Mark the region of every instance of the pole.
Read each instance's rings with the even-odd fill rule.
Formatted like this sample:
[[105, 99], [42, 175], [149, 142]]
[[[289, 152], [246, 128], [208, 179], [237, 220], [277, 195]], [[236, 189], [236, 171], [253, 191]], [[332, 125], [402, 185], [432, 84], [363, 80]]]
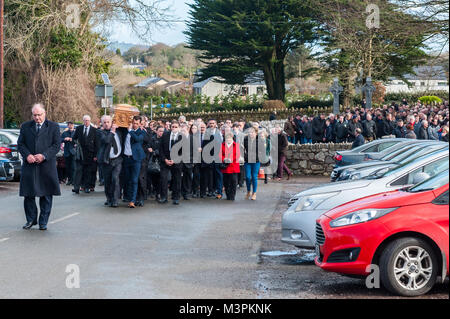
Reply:
[[4, 128], [4, 51], [3, 47], [4, 41], [4, 30], [3, 26], [4, 20], [4, 0], [0, 0], [0, 128]]
[[107, 107], [108, 105], [107, 100], [106, 85], [105, 83], [104, 88], [105, 103], [105, 116], [106, 114]]

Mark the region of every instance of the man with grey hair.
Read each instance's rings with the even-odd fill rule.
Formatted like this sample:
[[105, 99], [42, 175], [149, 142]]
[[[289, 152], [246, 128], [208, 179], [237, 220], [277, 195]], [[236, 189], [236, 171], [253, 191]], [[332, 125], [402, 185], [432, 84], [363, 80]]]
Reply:
[[74, 177], [74, 187], [72, 191], [79, 195], [80, 188], [83, 188], [85, 193], [89, 193], [94, 190], [95, 186], [97, 166], [97, 158], [98, 146], [97, 129], [91, 125], [91, 118], [89, 115], [83, 116], [83, 125], [77, 126], [73, 139], [77, 141], [77, 147], [80, 147], [79, 155], [76, 161], [76, 167]]
[[114, 208], [118, 207], [118, 202], [120, 195], [120, 174], [122, 167], [123, 158], [122, 157], [122, 135], [116, 124], [112, 124], [112, 117], [105, 115], [101, 117], [102, 130], [98, 130], [99, 148], [97, 156], [99, 166], [102, 167], [103, 173], [106, 199], [105, 206], [114, 207]]
[[[39, 230], [46, 230], [49, 217], [51, 212], [53, 197], [61, 195], [56, 165], [56, 155], [60, 148], [60, 133], [58, 124], [46, 119], [46, 112], [44, 106], [40, 103], [33, 105], [32, 110], [33, 120], [22, 124], [18, 141], [18, 149], [24, 160], [22, 166], [20, 184], [20, 196], [24, 197], [24, 207], [27, 222], [22, 229], [29, 229], [39, 223]], [[35, 198], [39, 197], [40, 212], [39, 219]]]

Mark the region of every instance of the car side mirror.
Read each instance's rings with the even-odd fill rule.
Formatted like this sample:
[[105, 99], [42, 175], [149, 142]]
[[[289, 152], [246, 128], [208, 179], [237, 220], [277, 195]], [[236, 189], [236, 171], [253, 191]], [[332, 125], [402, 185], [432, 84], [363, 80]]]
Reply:
[[430, 175], [424, 172], [420, 172], [420, 173], [415, 174], [413, 178], [413, 184], [415, 185], [424, 181], [430, 178]]

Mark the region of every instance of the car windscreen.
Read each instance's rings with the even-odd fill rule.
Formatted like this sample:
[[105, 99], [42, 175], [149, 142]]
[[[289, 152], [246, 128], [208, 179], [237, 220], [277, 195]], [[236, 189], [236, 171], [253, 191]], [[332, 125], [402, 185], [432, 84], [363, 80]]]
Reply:
[[415, 153], [413, 154], [409, 154], [412, 156], [407, 156], [402, 159], [399, 159], [399, 164], [404, 164], [410, 161], [411, 160], [416, 159], [420, 157], [424, 156], [440, 149], [447, 148], [448, 148], [448, 145], [439, 146], [441, 145], [437, 146], [426, 147], [421, 149]]
[[437, 189], [449, 183], [449, 171], [447, 168], [447, 170], [424, 181], [408, 189], [408, 192], [418, 192]]
[[381, 160], [389, 161], [391, 160], [396, 162], [400, 160], [398, 159], [402, 159], [420, 149], [420, 147], [419, 146], [409, 145], [393, 153], [390, 153], [384, 156]]
[[367, 179], [375, 179], [387, 177], [397, 173], [398, 172], [409, 166], [414, 166], [414, 162], [418, 159], [414, 158], [408, 158], [408, 161], [402, 164], [393, 166], [392, 167], [382, 168], [376, 171], [375, 171], [368, 176], [367, 175]]

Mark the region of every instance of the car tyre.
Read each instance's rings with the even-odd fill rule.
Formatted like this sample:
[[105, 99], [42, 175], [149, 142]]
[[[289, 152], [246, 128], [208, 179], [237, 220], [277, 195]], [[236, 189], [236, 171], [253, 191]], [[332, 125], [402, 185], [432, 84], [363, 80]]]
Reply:
[[417, 238], [401, 238], [390, 243], [383, 251], [380, 260], [380, 276], [382, 285], [393, 294], [411, 297], [422, 295], [427, 293], [434, 285], [436, 281], [439, 267], [436, 255], [433, 249], [428, 243], [421, 239]]

